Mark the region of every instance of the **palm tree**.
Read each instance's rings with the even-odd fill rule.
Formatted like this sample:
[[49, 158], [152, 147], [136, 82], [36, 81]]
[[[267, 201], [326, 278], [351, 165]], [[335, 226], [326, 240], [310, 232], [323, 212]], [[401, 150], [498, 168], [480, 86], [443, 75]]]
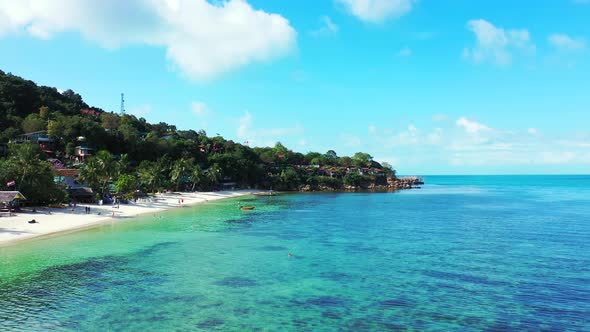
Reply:
[[143, 182], [150, 192], [154, 193], [157, 186], [158, 178], [158, 170], [155, 163], [150, 161], [144, 161], [138, 166], [139, 179]]
[[109, 183], [117, 174], [117, 169], [116, 164], [111, 154], [107, 151], [102, 150], [98, 152], [94, 158], [98, 166], [98, 175], [100, 179], [101, 183], [101, 193], [108, 193], [108, 187]]
[[216, 164], [215, 164], [208, 168], [208, 178], [209, 180], [213, 185], [218, 183], [221, 180], [222, 174], [220, 167]]
[[199, 165], [197, 165], [193, 167], [193, 168], [190, 175], [190, 180], [193, 184], [192, 187], [192, 191], [194, 191], [197, 184], [204, 182], [206, 179], [206, 175]]
[[115, 161], [109, 152], [104, 150], [99, 152], [93, 157], [89, 158], [84, 166], [81, 170], [80, 177], [92, 187], [98, 190], [102, 195], [108, 193], [109, 182], [113, 181], [114, 178], [118, 176], [119, 170]]
[[128, 154], [121, 154], [119, 159], [116, 164], [116, 169], [117, 177], [122, 174], [127, 172], [127, 171], [129, 168], [130, 163], [129, 159]]
[[99, 169], [100, 167], [97, 162], [94, 158], [90, 158], [84, 165], [80, 170], [80, 179], [87, 183], [91, 187], [97, 189], [99, 188], [101, 183], [99, 175]]
[[35, 178], [31, 176], [35, 174], [35, 166], [39, 164], [39, 160], [41, 155], [40, 151], [38, 147], [32, 144], [23, 144], [21, 145], [16, 145], [11, 148], [11, 159], [17, 167], [21, 176], [17, 183], [17, 190], [20, 191], [22, 186], [25, 182], [25, 180], [30, 180]]
[[155, 162], [149, 161], [142, 161], [138, 168], [139, 177], [143, 184], [148, 188], [150, 192], [155, 193], [157, 190], [162, 188], [167, 181], [169, 173], [170, 173], [167, 160], [166, 158], [162, 158]]
[[170, 177], [173, 183], [175, 183], [177, 190], [180, 190], [181, 183], [184, 179], [188, 177], [190, 173], [189, 173], [193, 167], [193, 159], [188, 159], [182, 158], [175, 161], [172, 166], [170, 172]]

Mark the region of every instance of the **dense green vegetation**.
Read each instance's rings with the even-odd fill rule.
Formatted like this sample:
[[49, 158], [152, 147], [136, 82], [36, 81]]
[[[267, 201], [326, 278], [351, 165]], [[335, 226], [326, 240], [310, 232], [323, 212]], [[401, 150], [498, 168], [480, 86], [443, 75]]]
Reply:
[[[165, 123], [151, 124], [144, 119], [127, 114], [120, 116], [86, 104], [80, 95], [70, 90], [61, 93], [55, 88], [37, 86], [34, 82], [0, 71], [0, 143], [8, 143], [8, 153], [0, 159], [0, 186], [5, 190], [7, 181], [16, 180], [16, 186], [32, 203], [48, 203], [68, 199], [60, 185], [54, 183], [55, 170], [49, 161], [59, 160], [66, 168], [80, 168], [80, 179], [89, 186], [100, 196], [115, 192], [121, 195], [129, 195], [138, 190], [153, 192], [165, 190], [212, 190], [230, 186], [249, 188], [284, 190], [316, 190], [387, 185], [387, 178], [395, 177], [395, 171], [387, 164], [379, 164], [368, 154], [360, 152], [351, 157], [337, 155], [335, 151], [301, 153], [292, 151], [278, 142], [274, 147], [254, 148], [218, 136], [210, 137], [202, 130], [177, 130], [176, 126]], [[40, 149], [37, 142], [13, 144], [21, 134], [45, 130], [52, 141]], [[93, 152], [90, 158], [76, 158], [75, 146], [91, 147]]]

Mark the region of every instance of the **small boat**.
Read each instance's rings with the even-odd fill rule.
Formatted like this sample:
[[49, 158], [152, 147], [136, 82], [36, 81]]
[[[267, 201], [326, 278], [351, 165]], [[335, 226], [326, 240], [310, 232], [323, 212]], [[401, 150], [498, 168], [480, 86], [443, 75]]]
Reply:
[[240, 204], [242, 203], [238, 203], [238, 208], [243, 211], [254, 210], [255, 208], [255, 206], [244, 206]]

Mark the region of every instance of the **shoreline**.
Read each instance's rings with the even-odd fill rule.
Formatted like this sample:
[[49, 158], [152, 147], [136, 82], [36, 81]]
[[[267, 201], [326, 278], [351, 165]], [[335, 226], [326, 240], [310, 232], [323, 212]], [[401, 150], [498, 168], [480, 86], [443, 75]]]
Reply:
[[[20, 244], [27, 241], [43, 239], [91, 229], [112, 222], [136, 218], [147, 214], [166, 211], [205, 203], [211, 201], [250, 195], [254, 195], [261, 192], [257, 190], [233, 190], [231, 191], [182, 193], [166, 193], [153, 196], [149, 200], [126, 204], [121, 204], [118, 209], [113, 205], [79, 204], [75, 209], [71, 207], [63, 209], [55, 208], [40, 208], [35, 212], [27, 211], [16, 213], [16, 216], [0, 216], [0, 248]], [[85, 207], [90, 207], [90, 214], [84, 213]], [[38, 223], [28, 224], [29, 220], [36, 220]], [[185, 201], [179, 204], [177, 200]]]

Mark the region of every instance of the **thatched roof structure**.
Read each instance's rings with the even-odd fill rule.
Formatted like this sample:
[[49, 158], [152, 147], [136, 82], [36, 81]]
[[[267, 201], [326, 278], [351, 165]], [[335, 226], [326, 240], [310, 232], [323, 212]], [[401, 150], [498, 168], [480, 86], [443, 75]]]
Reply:
[[18, 191], [0, 191], [0, 203], [9, 203], [14, 201], [15, 200], [26, 200], [25, 196], [21, 193]]

